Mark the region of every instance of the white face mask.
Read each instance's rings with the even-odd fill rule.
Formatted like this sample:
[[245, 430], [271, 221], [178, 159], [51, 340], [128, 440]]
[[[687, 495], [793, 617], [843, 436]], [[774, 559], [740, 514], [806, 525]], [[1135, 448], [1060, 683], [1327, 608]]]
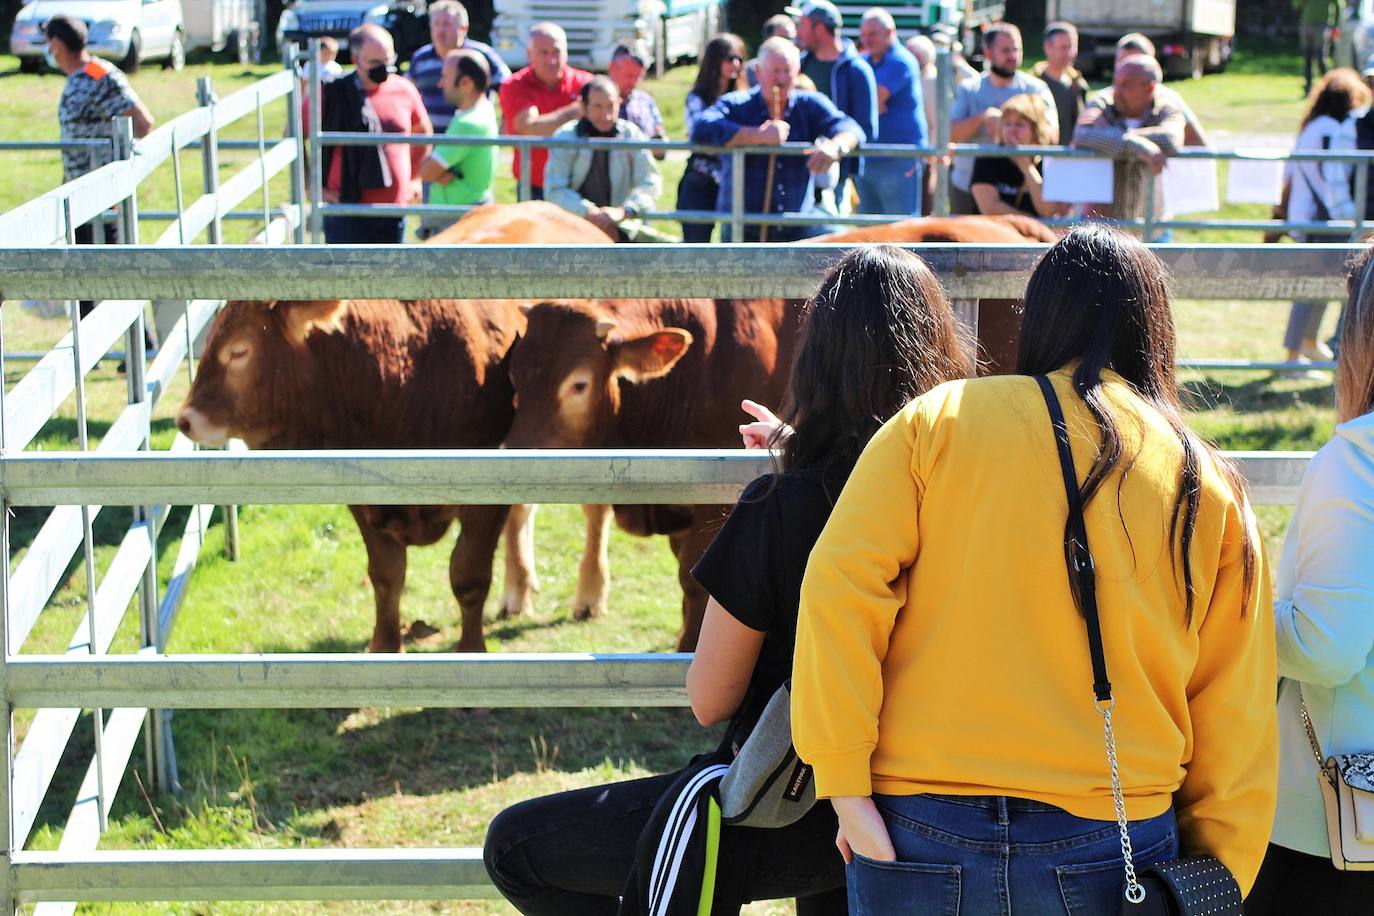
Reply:
[[52, 50], [51, 42], [45, 44], [43, 56], [46, 63], [51, 69], [56, 70], [60, 69], [58, 62]]

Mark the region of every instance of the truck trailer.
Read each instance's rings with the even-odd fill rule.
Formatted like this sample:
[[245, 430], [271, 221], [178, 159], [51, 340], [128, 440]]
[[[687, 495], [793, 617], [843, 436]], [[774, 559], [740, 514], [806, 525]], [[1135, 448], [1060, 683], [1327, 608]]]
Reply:
[[1045, 21], [1063, 20], [1075, 24], [1080, 34], [1079, 69], [1091, 76], [1111, 71], [1116, 41], [1126, 33], [1141, 32], [1156, 44], [1157, 57], [1167, 76], [1201, 77], [1204, 73], [1224, 71], [1231, 55], [1236, 15], [1236, 0], [1141, 0], [1123, 4], [1116, 0], [1047, 0]]

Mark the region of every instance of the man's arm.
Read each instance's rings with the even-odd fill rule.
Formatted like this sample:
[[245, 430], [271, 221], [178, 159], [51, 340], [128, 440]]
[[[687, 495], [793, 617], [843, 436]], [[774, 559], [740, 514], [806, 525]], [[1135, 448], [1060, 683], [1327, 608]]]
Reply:
[[[418, 91], [411, 86], [413, 94], [410, 130], [412, 135], [434, 135], [433, 127]], [[433, 148], [427, 145], [410, 145], [409, 150], [411, 165], [412, 175], [419, 175], [422, 169], [422, 164]]]
[[421, 162], [418, 174], [422, 181], [446, 185], [452, 181], [454, 176], [450, 170], [450, 166], [441, 158], [441, 153], [437, 149]]
[[1180, 108], [1167, 103], [1162, 109], [1160, 124], [1146, 126], [1126, 132], [1128, 137], [1136, 137], [1149, 140], [1167, 155], [1173, 155], [1184, 146], [1184, 135], [1186, 120]]
[[567, 105], [541, 115], [533, 105], [517, 112], [512, 121], [513, 133], [520, 135], [551, 137], [562, 125], [582, 117], [582, 106], [580, 100], [575, 100]]
[[155, 123], [155, 119], [144, 103], [140, 100], [135, 102], [133, 106], [121, 114], [131, 119], [134, 138], [144, 138], [152, 129]]
[[[654, 161], [653, 157], [648, 150], [640, 149], [632, 151], [632, 186], [628, 195], [622, 206], [639, 214], [654, 209], [661, 194], [663, 185], [662, 177]], [[628, 135], [637, 139], [642, 137], [642, 132], [633, 129]]]

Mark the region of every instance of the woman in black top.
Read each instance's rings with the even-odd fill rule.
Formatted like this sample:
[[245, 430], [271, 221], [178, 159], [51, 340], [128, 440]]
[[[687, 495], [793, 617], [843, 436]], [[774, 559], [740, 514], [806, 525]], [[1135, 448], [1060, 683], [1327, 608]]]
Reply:
[[[1035, 217], [1050, 217], [1068, 214], [1069, 205], [1044, 200], [1040, 157], [1027, 156], [977, 158], [972, 174], [970, 190], [981, 214], [1022, 213]], [[1001, 108], [1000, 145], [1009, 147], [1051, 145], [1057, 142], [1057, 134], [1047, 121], [1047, 109], [1043, 100], [1035, 94], [1025, 93], [1007, 101]]]
[[[790, 675], [801, 582], [807, 558], [852, 467], [871, 435], [909, 400], [939, 383], [972, 375], [975, 367], [969, 344], [961, 334], [937, 278], [917, 256], [889, 245], [854, 250], [830, 271], [808, 306], [809, 316], [782, 413], [791, 426], [779, 425], [780, 471], [751, 482], [693, 574], [711, 595], [687, 685], [693, 711], [703, 726], [731, 721], [720, 750], [725, 759], [745, 739], [768, 699]], [[524, 914], [615, 914], [646, 822], [678, 773], [534, 798], [501, 812], [489, 829], [483, 854], [489, 874], [501, 893]], [[846, 912], [843, 863], [834, 844], [837, 823], [830, 805], [818, 804], [796, 824], [776, 829], [722, 827], [712, 913], [722, 916], [753, 900], [797, 897], [801, 916]]]

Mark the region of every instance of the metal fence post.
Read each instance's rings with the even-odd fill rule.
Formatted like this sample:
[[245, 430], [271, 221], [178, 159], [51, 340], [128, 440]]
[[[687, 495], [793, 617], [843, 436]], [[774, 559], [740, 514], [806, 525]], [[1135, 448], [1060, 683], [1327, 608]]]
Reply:
[[320, 41], [317, 37], [309, 40], [309, 62], [306, 67], [310, 75], [309, 116], [310, 201], [311, 240], [313, 244], [323, 244], [323, 214], [321, 210], [323, 199], [323, 173], [319, 136], [321, 129], [322, 82], [319, 63]]
[[518, 189], [518, 201], [526, 201], [532, 199], [532, 147], [530, 143], [521, 141], [516, 153], [519, 157], [521, 167]]
[[[14, 762], [12, 707], [9, 686], [10, 639], [9, 576], [10, 539], [9, 506], [5, 487], [0, 484], [0, 708], [0, 755], [3, 759], [3, 772], [0, 776], [0, 841], [3, 845], [3, 871], [0, 875], [0, 913], [13, 914], [16, 907], [10, 855], [15, 851], [15, 835], [13, 811]], [[4, 464], [6, 457], [6, 432], [5, 427], [3, 333], [0, 329], [0, 482], [4, 477]]]
[[937, 105], [935, 147], [937, 151], [935, 188], [931, 211], [932, 215], [943, 216], [949, 213], [949, 186], [950, 173], [949, 148], [951, 141], [951, 101], [953, 93], [953, 75], [951, 53], [949, 48], [938, 48], [936, 59], [937, 78], [936, 83]]
[[1145, 169], [1144, 195], [1142, 217], [1142, 240], [1147, 243], [1153, 241], [1153, 231], [1155, 216], [1155, 204], [1156, 176], [1152, 168], [1147, 165]]
[[745, 155], [742, 149], [731, 150], [731, 179], [732, 183], [731, 212], [731, 242], [739, 243], [744, 241], [744, 220], [745, 200], [744, 189]]
[[[133, 525], [143, 527], [149, 540], [150, 558], [143, 572], [138, 594], [140, 621], [140, 646], [158, 646], [159, 614], [157, 571], [157, 506], [142, 505], [133, 507]], [[170, 729], [163, 727], [164, 711], [151, 710], [144, 727], [145, 768], [149, 785], [155, 791], [167, 791], [175, 783], [175, 773], [168, 778], [167, 761], [175, 759], [170, 743]], [[144, 318], [139, 318], [126, 334], [126, 371], [130, 402], [141, 402], [147, 400]], [[137, 187], [133, 186], [122, 206], [125, 244], [137, 244], [139, 240], [137, 200]], [[115, 156], [122, 159], [132, 158], [134, 146], [131, 118], [118, 118], [116, 122]], [[151, 426], [145, 429], [140, 447], [144, 450], [150, 449]]]
[[1367, 209], [1367, 199], [1369, 179], [1369, 166], [1367, 160], [1356, 162], [1355, 177], [1355, 223], [1351, 237], [1352, 243], [1359, 243], [1363, 238], [1365, 221], [1368, 216]]
[[[303, 124], [301, 115], [302, 97], [299, 77], [293, 79], [292, 87], [286, 98], [288, 107], [287, 116], [288, 136], [295, 141], [296, 155], [291, 167], [290, 180], [290, 192], [292, 205], [296, 208], [297, 217], [293, 230], [293, 243], [302, 244], [305, 240], [305, 172], [306, 150]], [[286, 48], [283, 57], [285, 68], [295, 74], [299, 53], [299, 46], [291, 42]]]
[[218, 195], [219, 183], [218, 138], [213, 118], [216, 101], [210, 77], [199, 77], [197, 81], [197, 103], [202, 107], [209, 108], [211, 113], [211, 127], [201, 143], [203, 176], [203, 193], [212, 197], [213, 205], [213, 218], [207, 229], [209, 242], [215, 244], [222, 244], [222, 222]]

